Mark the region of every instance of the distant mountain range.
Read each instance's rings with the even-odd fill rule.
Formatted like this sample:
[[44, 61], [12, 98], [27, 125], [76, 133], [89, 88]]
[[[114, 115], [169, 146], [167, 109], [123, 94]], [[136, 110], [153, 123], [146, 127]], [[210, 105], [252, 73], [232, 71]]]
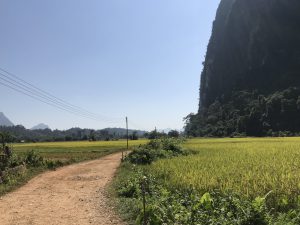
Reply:
[[41, 130], [50, 129], [50, 127], [48, 125], [41, 123], [31, 128], [31, 130]]
[[14, 124], [5, 116], [3, 112], [0, 112], [0, 126], [14, 126]]
[[[72, 128], [67, 130], [51, 130], [48, 125], [41, 123], [35, 126], [30, 129], [26, 129], [23, 125], [14, 125], [1, 111], [0, 116], [0, 132], [4, 131], [11, 133], [15, 137], [16, 141], [26, 141], [30, 142], [35, 141], [56, 141], [87, 140], [91, 139], [96, 140], [116, 140], [122, 138], [126, 138], [127, 133], [127, 129], [121, 128], [107, 128], [99, 130], [89, 129], [76, 128]], [[139, 137], [143, 137], [146, 131], [136, 130], [132, 130], [128, 130], [129, 138], [135, 133]]]
[[[3, 112], [0, 112], [0, 126], [11, 127], [15, 125], [7, 118]], [[30, 130], [39, 130], [50, 129], [48, 125], [41, 123], [31, 128]]]

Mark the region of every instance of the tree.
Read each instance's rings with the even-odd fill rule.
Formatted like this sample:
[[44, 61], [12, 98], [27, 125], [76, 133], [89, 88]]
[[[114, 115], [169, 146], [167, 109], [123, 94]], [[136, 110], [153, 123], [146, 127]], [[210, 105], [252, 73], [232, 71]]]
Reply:
[[168, 135], [169, 137], [178, 138], [180, 134], [179, 133], [177, 130], [173, 130], [169, 131]]
[[138, 140], [138, 135], [137, 131], [134, 131], [131, 136], [131, 140]]
[[13, 137], [7, 132], [0, 132], [0, 140], [2, 147], [2, 149], [3, 153], [9, 157], [11, 156], [12, 152], [9, 146], [7, 146], [7, 143], [9, 143], [13, 141]]
[[0, 132], [0, 141], [2, 146], [2, 150], [4, 150], [7, 145], [7, 143], [11, 142], [13, 141], [13, 137], [7, 132]]
[[96, 131], [92, 130], [90, 131], [89, 140], [92, 141], [96, 141], [95, 132]]

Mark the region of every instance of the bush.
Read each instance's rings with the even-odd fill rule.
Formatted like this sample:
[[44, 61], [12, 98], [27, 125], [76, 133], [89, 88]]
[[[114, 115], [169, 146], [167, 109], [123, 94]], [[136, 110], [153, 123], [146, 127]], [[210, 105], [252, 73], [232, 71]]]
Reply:
[[44, 163], [44, 159], [33, 150], [32, 150], [28, 152], [27, 152], [25, 156], [25, 160], [24, 160], [27, 165], [34, 167], [38, 167], [43, 165]]
[[51, 160], [47, 161], [49, 160], [45, 161], [46, 167], [49, 169], [54, 170], [59, 167], [63, 166], [65, 164], [61, 161], [59, 160], [53, 161]]
[[24, 159], [16, 154], [14, 152], [11, 157], [8, 160], [8, 167], [12, 168], [15, 167], [22, 165], [24, 165]]
[[7, 168], [3, 171], [1, 172], [0, 181], [1, 181], [0, 184], [3, 183], [11, 183], [15, 182], [15, 180], [19, 177], [24, 175], [26, 171], [26, 166], [24, 165], [20, 165], [12, 168]]
[[161, 139], [151, 140], [148, 144], [141, 146], [140, 146], [132, 151], [125, 159], [134, 164], [139, 164], [141, 165], [150, 164], [154, 161], [163, 158], [167, 158], [176, 156], [186, 154], [181, 145], [183, 141], [179, 139], [169, 138], [165, 138]]
[[119, 185], [117, 189], [117, 192], [120, 197], [131, 198], [135, 198], [139, 196], [140, 196], [141, 189], [140, 188], [140, 181], [142, 176], [142, 172], [139, 170], [137, 170], [133, 169], [135, 170], [128, 179], [124, 181], [120, 184]]

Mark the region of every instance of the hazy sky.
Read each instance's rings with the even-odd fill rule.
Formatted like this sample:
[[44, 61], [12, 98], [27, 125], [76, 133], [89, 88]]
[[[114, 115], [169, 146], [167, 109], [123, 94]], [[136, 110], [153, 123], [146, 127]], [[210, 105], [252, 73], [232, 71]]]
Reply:
[[[191, 112], [197, 112], [200, 77], [205, 53], [219, 0], [64, 0], [0, 0], [0, 67], [5, 69], [40, 88], [75, 105], [110, 118], [122, 118], [127, 115], [134, 124], [129, 123], [131, 128], [148, 129], [174, 128], [179, 129], [183, 126], [182, 118]], [[124, 127], [124, 123], [109, 123], [82, 118], [55, 108], [30, 98], [0, 85], [1, 109], [15, 124], [22, 124], [28, 128], [41, 122], [46, 123], [52, 128], [64, 129], [74, 127], [91, 128]]]

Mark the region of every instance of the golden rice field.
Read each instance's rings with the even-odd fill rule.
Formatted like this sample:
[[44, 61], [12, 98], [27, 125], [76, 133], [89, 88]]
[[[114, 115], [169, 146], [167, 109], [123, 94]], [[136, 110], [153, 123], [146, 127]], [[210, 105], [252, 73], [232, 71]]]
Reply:
[[[22, 143], [13, 145], [14, 151], [19, 154], [23, 154], [27, 151], [34, 150], [46, 159], [55, 160], [60, 160], [64, 161], [72, 159], [76, 161], [80, 161], [90, 159], [94, 159], [112, 153], [117, 152], [123, 149], [126, 150], [127, 146], [126, 140], [119, 140], [117, 141], [97, 141], [93, 142], [85, 141], [63, 142], [56, 142], [34, 143]], [[138, 145], [146, 143], [146, 140], [138, 140], [136, 141], [129, 141], [129, 147], [131, 148]]]
[[188, 140], [185, 144], [186, 148], [194, 150], [198, 154], [164, 160], [159, 160], [150, 166], [151, 171], [160, 178], [170, 187], [184, 189], [192, 187], [202, 192], [217, 190], [224, 192], [232, 191], [238, 194], [251, 198], [264, 195], [271, 191], [274, 198], [288, 201], [292, 199], [299, 199], [300, 193], [300, 138], [246, 138], [234, 139], [230, 138], [220, 139], [196, 139]]

